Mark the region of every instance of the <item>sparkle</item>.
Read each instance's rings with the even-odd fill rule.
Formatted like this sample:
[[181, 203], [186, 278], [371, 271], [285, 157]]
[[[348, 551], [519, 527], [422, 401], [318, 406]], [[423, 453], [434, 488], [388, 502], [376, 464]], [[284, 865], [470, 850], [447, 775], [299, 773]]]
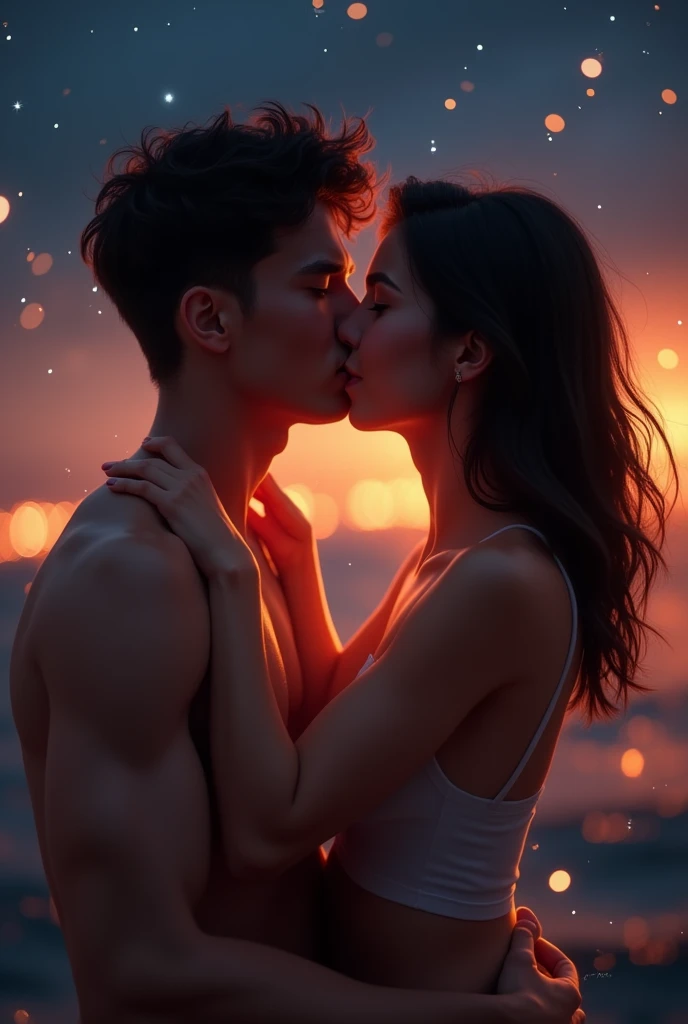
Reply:
[[165, 102], [170, 103], [172, 102], [174, 97], [171, 93], [167, 93], [164, 97]]
[[14, 109], [18, 111], [22, 107], [22, 103], [20, 101], [16, 101], [13, 105]]
[[134, 27], [134, 32], [138, 32], [138, 27]]
[[478, 44], [477, 46], [477, 50], [481, 51], [483, 50], [483, 46], [482, 44]]
[[55, 122], [53, 127], [57, 129], [59, 126], [59, 124]]
[[48, 369], [48, 374], [52, 374], [53, 372], [53, 370], [52, 369]]
[[611, 15], [613, 16], [610, 16], [610, 21], [615, 21], [615, 16]]
[[97, 286], [93, 286], [92, 290], [94, 293], [97, 292], [98, 289]]

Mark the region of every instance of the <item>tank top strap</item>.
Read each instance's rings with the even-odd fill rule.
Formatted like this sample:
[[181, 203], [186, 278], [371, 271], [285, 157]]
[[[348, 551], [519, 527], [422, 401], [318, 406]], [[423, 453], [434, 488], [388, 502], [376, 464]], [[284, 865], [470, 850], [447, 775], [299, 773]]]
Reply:
[[554, 691], [539, 725], [526, 750], [512, 774], [494, 799], [495, 802], [502, 801], [518, 778], [538, 743], [546, 727], [557, 704], [568, 675], [575, 652], [578, 630], [578, 613], [576, 595], [570, 579], [560, 559], [552, 550], [548, 540], [542, 532], [527, 524], [510, 524], [485, 538], [480, 543], [509, 529], [518, 528], [526, 529], [540, 537], [550, 550], [564, 578], [570, 598], [572, 610], [572, 620], [571, 637], [565, 662], [560, 679]]

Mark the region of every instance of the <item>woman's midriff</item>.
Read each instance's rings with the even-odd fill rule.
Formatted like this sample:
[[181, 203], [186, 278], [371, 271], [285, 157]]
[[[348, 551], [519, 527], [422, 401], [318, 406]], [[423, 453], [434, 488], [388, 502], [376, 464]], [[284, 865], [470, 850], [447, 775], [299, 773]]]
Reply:
[[352, 881], [332, 854], [328, 859], [325, 872], [325, 924], [327, 962], [332, 968], [365, 982], [383, 985], [477, 993], [493, 993], [509, 945], [516, 918], [514, 911], [497, 919], [486, 921], [469, 921], [440, 916], [390, 901], [368, 892]]

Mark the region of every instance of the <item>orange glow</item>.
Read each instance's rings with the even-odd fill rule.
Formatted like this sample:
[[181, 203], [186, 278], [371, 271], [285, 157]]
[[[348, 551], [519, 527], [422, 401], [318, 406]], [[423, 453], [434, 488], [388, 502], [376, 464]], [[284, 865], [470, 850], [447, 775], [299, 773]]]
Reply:
[[380, 480], [366, 479], [356, 482], [348, 493], [346, 502], [348, 515], [352, 525], [361, 530], [370, 530], [383, 529], [392, 525], [394, 518], [394, 500], [392, 492], [387, 484]]
[[599, 76], [602, 72], [602, 64], [598, 59], [592, 58], [586, 58], [581, 64], [581, 70], [584, 75], [589, 78], [594, 78]]
[[588, 88], [586, 91], [586, 95], [592, 98], [595, 94], [595, 90], [592, 88]]
[[398, 478], [387, 483], [394, 503], [394, 524], [424, 530], [428, 529], [430, 520], [428, 503], [419, 477], [415, 478]]
[[51, 255], [47, 253], [40, 253], [32, 263], [31, 269], [33, 274], [37, 276], [41, 276], [47, 273], [51, 268], [53, 264], [53, 259]]
[[452, 110], [456, 108], [456, 100], [452, 98], [447, 98], [444, 103], [445, 109]]
[[36, 502], [28, 501], [20, 504], [13, 512], [9, 528], [9, 539], [16, 553], [21, 557], [28, 558], [36, 556], [44, 549], [48, 531], [48, 520], [43, 508]]
[[625, 921], [623, 930], [624, 940], [624, 944], [630, 949], [635, 949], [643, 946], [647, 943], [649, 936], [649, 930], [646, 921], [641, 917], [631, 917]]
[[363, 3], [352, 3], [347, 9], [348, 16], [354, 20], [364, 19], [367, 14], [367, 6]]
[[313, 6], [313, 7], [317, 9], [321, 9], [324, 5], [324, 0], [312, 0]]
[[35, 253], [31, 250], [27, 255], [26, 260], [27, 258], [27, 262], [31, 262], [33, 261], [35, 257]]
[[44, 318], [44, 309], [39, 303], [30, 303], [24, 307], [20, 315], [20, 320], [21, 326], [28, 330], [34, 329], [40, 325]]
[[571, 883], [571, 877], [569, 873], [564, 870], [557, 870], [550, 875], [549, 880], [549, 887], [556, 892], [562, 892], [568, 889]]
[[0, 563], [8, 561], [14, 561], [19, 558], [11, 542], [9, 532], [12, 517], [11, 513], [0, 510]]
[[582, 825], [582, 835], [587, 842], [594, 843], [613, 843], [625, 840], [628, 836], [628, 823], [624, 815], [618, 812], [609, 814], [599, 811], [591, 811], [585, 815]]
[[462, 91], [467, 92], [471, 92], [475, 90], [475, 86], [473, 82], [465, 80], [460, 83], [460, 87]]
[[27, 1024], [30, 1018], [29, 1012], [23, 1009], [18, 1009], [13, 1016], [14, 1024]]
[[10, 210], [10, 204], [8, 199], [4, 196], [0, 195], [0, 223], [4, 222], [7, 218], [9, 214]]
[[679, 358], [677, 353], [672, 349], [661, 349], [657, 355], [657, 363], [665, 369], [673, 369], [679, 364]]
[[63, 501], [49, 507], [43, 506], [45, 512], [47, 517], [47, 531], [44, 552], [49, 551], [53, 546], [59, 537], [74, 511], [75, 506], [71, 502]]
[[671, 105], [675, 104], [677, 101], [677, 94], [674, 90], [668, 89], [664, 89], [661, 94], [662, 99], [666, 104]]
[[322, 540], [334, 534], [339, 524], [339, 510], [336, 502], [329, 494], [315, 492], [313, 496], [314, 503], [313, 522], [313, 529], [316, 540]]
[[559, 114], [549, 114], [545, 119], [545, 125], [550, 132], [557, 133], [561, 131], [565, 128], [565, 120]]
[[593, 965], [596, 970], [600, 972], [607, 972], [612, 970], [616, 964], [616, 956], [612, 953], [604, 953], [595, 957], [593, 961]]
[[621, 769], [624, 775], [630, 778], [634, 778], [640, 776], [644, 768], [644, 758], [641, 752], [635, 748], [630, 748], [623, 753], [621, 760]]
[[625, 734], [632, 743], [641, 744], [647, 744], [653, 741], [657, 735], [657, 725], [650, 719], [643, 715], [636, 715], [627, 722], [625, 728]]

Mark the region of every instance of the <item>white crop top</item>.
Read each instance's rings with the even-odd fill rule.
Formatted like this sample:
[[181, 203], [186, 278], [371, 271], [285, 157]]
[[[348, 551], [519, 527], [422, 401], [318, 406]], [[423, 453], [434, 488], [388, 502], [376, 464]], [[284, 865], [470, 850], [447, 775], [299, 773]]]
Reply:
[[[519, 764], [494, 799], [481, 798], [458, 788], [446, 777], [435, 757], [365, 819], [350, 826], [336, 837], [331, 851], [350, 878], [364, 889], [388, 900], [439, 915], [468, 920], [487, 920], [502, 916], [511, 911], [522, 852], [543, 786], [533, 795], [520, 800], [504, 800], [540, 739], [561, 694], [575, 651], [578, 627], [577, 603], [571, 582], [559, 558], [552, 552], [567, 584], [572, 606], [572, 634], [562, 674], [542, 719]], [[511, 524], [482, 539], [481, 543], [511, 528], [529, 529], [550, 546], [543, 534], [526, 524]], [[359, 675], [375, 660], [370, 654]]]

